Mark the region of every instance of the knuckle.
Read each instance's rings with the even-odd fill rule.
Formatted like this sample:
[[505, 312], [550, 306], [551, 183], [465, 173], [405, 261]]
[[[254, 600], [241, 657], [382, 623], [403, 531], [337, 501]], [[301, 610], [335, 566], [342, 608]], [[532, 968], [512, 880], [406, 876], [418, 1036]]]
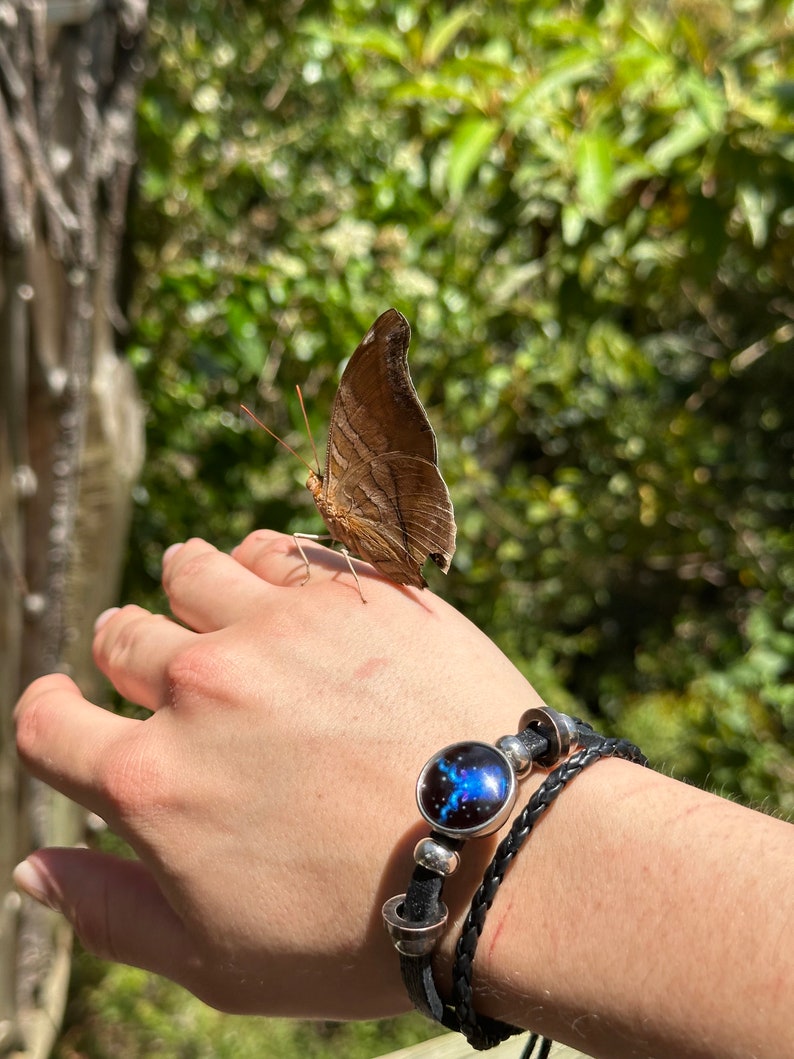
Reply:
[[243, 558], [247, 564], [255, 565], [259, 562], [264, 562], [273, 557], [281, 557], [292, 554], [294, 547], [294, 542], [291, 536], [268, 530], [257, 530], [248, 535], [236, 550], [237, 558]]
[[100, 959], [116, 962], [128, 962], [128, 955], [116, 941], [117, 936], [122, 941], [126, 933], [123, 924], [116, 923], [114, 912], [117, 905], [110, 881], [104, 880], [100, 882], [100, 890], [92, 887], [83, 895], [78, 896], [67, 913], [70, 922], [83, 947], [89, 952]]
[[107, 916], [102, 914], [97, 914], [97, 907], [107, 910], [109, 899], [109, 894], [99, 905], [87, 898], [76, 901], [69, 913], [69, 917], [76, 934], [84, 948], [96, 957], [106, 960], [116, 960], [119, 955], [115, 950]]
[[113, 820], [126, 824], [136, 823], [154, 811], [161, 811], [172, 800], [175, 787], [172, 776], [153, 746], [144, 724], [138, 737], [125, 740], [116, 747], [109, 748], [103, 756], [96, 779], [103, 800]]
[[58, 696], [63, 693], [62, 678], [56, 675], [49, 675], [38, 678], [26, 690], [14, 710], [17, 749], [24, 760], [30, 760], [36, 750], [46, 738], [50, 725], [53, 710], [58, 708]]
[[163, 586], [168, 594], [179, 591], [180, 586], [202, 575], [207, 568], [216, 560], [218, 552], [201, 540], [194, 538], [184, 544], [175, 558], [164, 567], [162, 577]]
[[186, 647], [174, 654], [165, 665], [165, 679], [169, 703], [173, 706], [188, 704], [199, 699], [212, 698], [224, 682], [223, 677], [229, 666], [227, 654], [220, 646], [204, 640]]
[[117, 615], [102, 628], [95, 638], [93, 644], [93, 654], [96, 662], [104, 661], [106, 667], [115, 671], [127, 664], [142, 625], [151, 618], [143, 609], [133, 605], [128, 605], [120, 610]]
[[18, 704], [15, 711], [16, 741], [18, 750], [23, 759], [29, 759], [34, 748], [38, 744], [40, 735], [45, 725], [44, 716], [47, 712], [45, 696], [41, 694], [36, 694], [29, 688], [27, 702]]

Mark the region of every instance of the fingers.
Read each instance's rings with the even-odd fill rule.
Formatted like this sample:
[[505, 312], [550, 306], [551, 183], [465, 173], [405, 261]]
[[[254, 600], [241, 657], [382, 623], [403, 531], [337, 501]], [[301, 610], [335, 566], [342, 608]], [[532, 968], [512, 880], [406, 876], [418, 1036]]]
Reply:
[[154, 712], [169, 701], [169, 666], [179, 652], [197, 640], [196, 634], [161, 615], [153, 615], [136, 605], [129, 605], [103, 617], [102, 624], [97, 624], [93, 645], [94, 661], [123, 697]]
[[[215, 631], [252, 616], [263, 617], [268, 604], [276, 598], [268, 588], [299, 588], [306, 581], [306, 565], [294, 537], [267, 530], [260, 530], [251, 534], [228, 556], [201, 539], [195, 538], [167, 550], [163, 564], [163, 581], [174, 615], [198, 633]], [[303, 540], [301, 546], [310, 563], [310, 580], [315, 583], [339, 582], [343, 588], [357, 591], [346, 557], [326, 547]], [[369, 565], [353, 559], [359, 577], [366, 577], [375, 582], [384, 581]]]
[[32, 773], [63, 793], [106, 818], [107, 802], [101, 795], [101, 777], [107, 773], [108, 762], [115, 758], [114, 750], [141, 722], [118, 716], [87, 701], [72, 680], [60, 673], [35, 680], [23, 694], [16, 706], [15, 714], [17, 745], [20, 756]]
[[[232, 556], [239, 564], [253, 573], [262, 580], [277, 586], [299, 586], [306, 579], [306, 565], [301, 556], [294, 538], [288, 535], [265, 529], [260, 529], [249, 534], [232, 552]], [[303, 549], [312, 564], [318, 566], [327, 550], [333, 559], [333, 553], [320, 545], [302, 542]]]
[[[305, 578], [305, 565], [291, 536], [263, 530], [250, 535], [230, 557], [199, 538], [169, 548], [163, 559], [163, 582], [173, 612], [189, 629], [131, 604], [106, 616], [95, 632], [94, 661], [125, 698], [154, 711], [169, 702], [171, 691], [170, 666], [184, 649], [197, 644], [196, 633], [212, 633], [254, 616], [259, 627], [267, 627], [267, 610], [275, 587], [299, 587]], [[334, 578], [356, 591], [345, 558], [319, 545], [303, 544], [312, 564], [312, 577], [315, 583]], [[371, 569], [364, 564], [358, 564], [362, 572]]]
[[[294, 537], [268, 530], [257, 530], [250, 534], [231, 552], [234, 560], [266, 582], [278, 587], [299, 587], [305, 583], [307, 574], [306, 565]], [[309, 583], [334, 581], [357, 592], [348, 561], [344, 554], [322, 544], [301, 538], [301, 547], [309, 563]], [[369, 564], [351, 557], [358, 577], [374, 581], [385, 581]]]
[[87, 949], [101, 958], [129, 964], [167, 975], [175, 980], [185, 979], [198, 960], [183, 923], [169, 905], [148, 870], [140, 863], [85, 849], [50, 848], [35, 852], [14, 871], [14, 880], [18, 887], [39, 902], [64, 914]]
[[198, 643], [196, 632], [209, 633], [232, 625], [249, 615], [263, 612], [266, 601], [267, 586], [256, 576], [232, 558], [199, 539], [192, 539], [186, 543], [170, 548], [164, 557], [163, 582], [173, 613], [191, 628], [186, 628], [160, 615], [154, 615], [132, 604], [106, 615], [96, 629], [93, 648], [95, 662], [124, 697], [151, 710], [156, 710], [170, 700], [170, 666], [185, 649]]
[[172, 611], [182, 621], [198, 632], [210, 632], [226, 627], [262, 609], [266, 601], [263, 581], [234, 559], [201, 539], [194, 538], [182, 544], [172, 546], [165, 554], [163, 564], [163, 585], [168, 595]]

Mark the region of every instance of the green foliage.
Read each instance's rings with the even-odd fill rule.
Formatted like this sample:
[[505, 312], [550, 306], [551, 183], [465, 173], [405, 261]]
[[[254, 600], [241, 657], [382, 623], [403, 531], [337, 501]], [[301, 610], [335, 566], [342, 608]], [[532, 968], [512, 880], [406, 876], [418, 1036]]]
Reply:
[[352, 1023], [302, 1022], [244, 1017], [230, 1018], [202, 1004], [174, 984], [137, 969], [116, 965], [109, 968], [81, 952], [77, 958], [75, 983], [67, 1017], [70, 1024], [58, 1043], [53, 1059], [141, 1059], [257, 1059], [366, 1059], [405, 1047], [435, 1035], [437, 1031], [418, 1015], [384, 1022]]
[[198, 532], [226, 548], [257, 524], [288, 530], [319, 528], [301, 465], [238, 413], [240, 401], [252, 406], [288, 443], [309, 456], [293, 386], [302, 386], [313, 431], [321, 439], [342, 364], [377, 313], [396, 304], [414, 325], [411, 368], [434, 425], [458, 518], [459, 545], [450, 577], [432, 583], [507, 649], [550, 701], [634, 733], [657, 760], [739, 797], [791, 809], [794, 543], [791, 514], [794, 435], [794, 125], [794, 66], [785, 4], [771, 0], [726, 4], [719, 0], [469, 3], [351, 0], [300, 5], [173, 3], [152, 5], [152, 77], [140, 111], [143, 161], [134, 230], [138, 268], [131, 353], [149, 408], [149, 460], [139, 493], [127, 595], [152, 604], [164, 546]]
[[664, 692], [639, 696], [626, 703], [621, 714], [621, 730], [641, 746], [651, 748], [658, 762], [675, 774], [749, 804], [794, 818], [794, 766], [790, 735], [794, 727], [794, 689], [790, 677], [790, 662], [794, 649], [793, 632], [774, 628], [764, 610], [753, 611], [747, 623], [748, 651], [732, 660], [722, 671], [709, 670], [694, 680], [682, 694]]
[[791, 483], [794, 196], [790, 102], [793, 67], [783, 5], [714, 3], [472, 4], [453, 7], [415, 1], [383, 6], [351, 0], [330, 5], [153, 5], [155, 71], [140, 112], [144, 162], [135, 232], [140, 266], [133, 356], [150, 408], [150, 456], [140, 498], [129, 590], [139, 596], [157, 581], [162, 547], [198, 530], [226, 547], [258, 523], [291, 530], [317, 525], [301, 466], [238, 414], [239, 401], [255, 405], [284, 440], [308, 455], [293, 387], [301, 384], [316, 436], [322, 436], [341, 364], [377, 313], [396, 303], [415, 325], [412, 370], [440, 435], [442, 464], [457, 507], [461, 542], [445, 592], [532, 671], [540, 654], [550, 693], [564, 685], [593, 713], [615, 718], [631, 695], [690, 694], [694, 682], [736, 664], [748, 647], [751, 612], [781, 628], [792, 591]]

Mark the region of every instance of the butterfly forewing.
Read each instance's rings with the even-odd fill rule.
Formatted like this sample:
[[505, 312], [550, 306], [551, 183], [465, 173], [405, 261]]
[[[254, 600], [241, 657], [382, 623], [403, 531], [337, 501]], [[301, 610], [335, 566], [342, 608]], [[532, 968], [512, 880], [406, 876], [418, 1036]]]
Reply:
[[407, 321], [396, 309], [389, 309], [376, 320], [351, 357], [345, 370], [335, 399], [330, 423], [324, 480], [327, 488], [340, 479], [356, 459], [386, 452], [409, 452], [437, 463], [437, 453], [435, 435], [414, 388], [407, 368], [407, 354], [411, 331]]

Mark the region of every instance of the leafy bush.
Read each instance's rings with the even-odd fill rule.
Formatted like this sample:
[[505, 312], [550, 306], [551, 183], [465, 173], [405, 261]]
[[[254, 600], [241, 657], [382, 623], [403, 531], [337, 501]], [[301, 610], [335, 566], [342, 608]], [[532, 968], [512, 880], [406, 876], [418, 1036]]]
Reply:
[[78, 956], [74, 995], [68, 1014], [69, 1024], [58, 1044], [54, 1059], [142, 1059], [267, 1059], [368, 1059], [436, 1035], [438, 1030], [417, 1014], [403, 1019], [362, 1023], [316, 1023], [222, 1015], [185, 993], [180, 987], [142, 971], [122, 966], [102, 966], [84, 954]]
[[[792, 64], [783, 5], [715, 2], [455, 5], [413, 2], [377, 6], [352, 1], [330, 5], [155, 5], [152, 18], [156, 70], [140, 112], [144, 162], [135, 232], [139, 266], [133, 355], [150, 409], [150, 455], [141, 494], [128, 590], [143, 599], [157, 581], [162, 547], [198, 529], [225, 547], [258, 523], [291, 530], [317, 525], [301, 467], [238, 415], [238, 403], [253, 403], [289, 444], [308, 452], [292, 387], [302, 385], [315, 434], [321, 438], [341, 365], [373, 318], [391, 303], [414, 323], [413, 372], [440, 436], [442, 465], [455, 499], [460, 531], [454, 571], [441, 589], [505, 647], [557, 702], [568, 693], [590, 713], [614, 720], [638, 696], [681, 696], [682, 708], [721, 673], [746, 705], [756, 692], [729, 677], [749, 648], [752, 615], [778, 633], [769, 639], [783, 686], [791, 670], [791, 504], [794, 193], [790, 112]], [[767, 693], [762, 707], [776, 742], [791, 732], [780, 695]], [[763, 792], [778, 799], [785, 775]]]

